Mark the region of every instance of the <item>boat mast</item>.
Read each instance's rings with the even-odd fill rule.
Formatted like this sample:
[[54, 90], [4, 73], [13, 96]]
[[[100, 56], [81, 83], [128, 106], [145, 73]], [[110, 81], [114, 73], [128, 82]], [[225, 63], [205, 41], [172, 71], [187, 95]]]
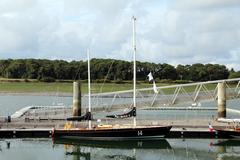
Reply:
[[[136, 19], [133, 15], [132, 19], [133, 23], [133, 108], [135, 111], [136, 113], [136, 36], [135, 38], [136, 34], [135, 36], [136, 32], [135, 34], [136, 30], [135, 24], [136, 20]], [[136, 114], [135, 112], [133, 116], [134, 118], [134, 126], [136, 126]]]
[[[88, 48], [87, 52], [88, 62], [88, 111], [90, 114], [91, 116], [91, 84], [90, 81], [91, 83], [90, 78], [91, 78], [90, 73], [90, 52]], [[89, 121], [89, 128], [91, 128], [91, 118]]]

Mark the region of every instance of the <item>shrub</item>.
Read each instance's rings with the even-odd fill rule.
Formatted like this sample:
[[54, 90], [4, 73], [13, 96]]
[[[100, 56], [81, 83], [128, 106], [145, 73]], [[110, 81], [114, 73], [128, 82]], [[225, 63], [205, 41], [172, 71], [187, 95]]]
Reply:
[[191, 83], [189, 82], [191, 81], [186, 80], [175, 80], [174, 83], [181, 84]]
[[43, 77], [39, 80], [42, 82], [55, 82], [55, 79], [52, 77]]

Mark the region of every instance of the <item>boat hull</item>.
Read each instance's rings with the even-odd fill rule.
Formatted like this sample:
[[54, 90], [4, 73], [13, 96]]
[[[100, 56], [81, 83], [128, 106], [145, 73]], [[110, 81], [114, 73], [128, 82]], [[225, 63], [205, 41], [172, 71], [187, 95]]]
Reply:
[[117, 128], [97, 129], [93, 129], [95, 128], [89, 129], [71, 129], [67, 130], [61, 129], [55, 129], [53, 132], [53, 137], [58, 138], [56, 137], [69, 138], [74, 138], [92, 140], [116, 140], [137, 139], [154, 139], [164, 137], [169, 133], [172, 126], [150, 126], [152, 127], [147, 126], [149, 127], [145, 127], [125, 128]]
[[220, 140], [216, 143], [212, 144], [215, 146], [228, 146], [229, 148], [229, 146], [233, 147], [237, 147], [240, 146], [240, 140], [238, 139], [224, 139], [222, 140], [223, 139]]
[[240, 138], [240, 129], [228, 128], [214, 128], [218, 134], [219, 135], [222, 137], [231, 138]]

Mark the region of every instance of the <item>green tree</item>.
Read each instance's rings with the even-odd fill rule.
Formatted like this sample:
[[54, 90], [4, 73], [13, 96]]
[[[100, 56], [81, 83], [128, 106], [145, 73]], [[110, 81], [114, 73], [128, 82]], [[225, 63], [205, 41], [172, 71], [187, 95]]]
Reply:
[[207, 74], [207, 73], [203, 64], [199, 63], [195, 63], [197, 64], [193, 64], [189, 69], [190, 79], [193, 81], [202, 81], [206, 80]]
[[7, 77], [6, 70], [7, 69], [9, 65], [12, 61], [11, 59], [6, 59], [8, 60], [0, 60], [0, 76], [3, 77]]
[[45, 65], [40, 67], [39, 70], [38, 75], [38, 79], [41, 80], [47, 78], [54, 78], [54, 79], [56, 78], [54, 70], [54, 68], [53, 64], [48, 64], [50, 63], [45, 62]]
[[174, 67], [174, 66], [167, 64], [164, 63], [162, 66], [162, 68], [161, 73], [162, 71], [161, 75], [161, 79], [168, 79], [175, 80], [177, 77], [177, 73], [175, 68]]
[[38, 73], [40, 65], [39, 66], [38, 60], [31, 59], [27, 59], [26, 62], [26, 72], [24, 77], [31, 79], [36, 79], [38, 77]]
[[185, 65], [178, 65], [176, 68], [177, 75], [178, 79], [183, 80], [190, 80], [189, 73], [189, 72], [190, 68], [189, 70], [190, 66], [189, 65], [183, 66]]
[[6, 72], [7, 78], [25, 78], [24, 76], [26, 72], [26, 66], [24, 61], [22, 60], [13, 60], [6, 69]]
[[240, 78], [240, 71], [236, 72], [231, 72], [228, 78], [230, 79], [233, 78]]

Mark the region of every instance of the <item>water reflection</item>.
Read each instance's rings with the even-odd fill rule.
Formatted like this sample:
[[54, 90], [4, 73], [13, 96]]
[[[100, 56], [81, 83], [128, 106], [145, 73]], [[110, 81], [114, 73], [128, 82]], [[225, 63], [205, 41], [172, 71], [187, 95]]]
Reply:
[[70, 156], [75, 160], [79, 160], [82, 158], [89, 160], [94, 159], [120, 159], [124, 160], [147, 159], [172, 159], [176, 160], [181, 159], [190, 159], [207, 160], [211, 159], [213, 160], [217, 160], [240, 159], [240, 140], [235, 140], [197, 139], [168, 139], [141, 141], [119, 141], [114, 142], [104, 141], [89, 141], [62, 139], [56, 139], [53, 143], [64, 146], [65, 150], [65, 155]]
[[64, 146], [65, 151], [65, 155], [72, 156], [74, 160], [79, 160], [83, 158], [87, 160], [94, 159], [114, 159], [129, 160], [133, 160], [138, 159], [137, 152], [145, 152], [145, 154], [147, 150], [154, 153], [157, 150], [169, 150], [172, 148], [171, 147], [167, 140], [163, 139], [157, 140], [141, 140], [119, 141], [88, 141], [73, 139], [64, 139], [60, 138], [62, 139], [56, 139], [54, 140], [54, 144], [60, 144]]
[[112, 141], [95, 141], [78, 139], [60, 138], [56, 138], [58, 139], [54, 139], [54, 144], [61, 144], [78, 146], [82, 146], [96, 148], [107, 148], [116, 149], [114, 148], [121, 149], [130, 149], [134, 148], [145, 149], [170, 149], [171, 147], [167, 140], [163, 139], [147, 140], [130, 140]]
[[240, 158], [240, 140], [238, 139], [232, 139], [228, 140], [219, 140], [215, 143], [211, 145], [218, 147], [217, 148], [217, 152], [218, 152], [216, 159], [219, 160], [233, 160], [237, 159], [239, 160]]
[[118, 142], [102, 141], [91, 141], [59, 139], [55, 139], [53, 144], [52, 139], [0, 139], [0, 160], [15, 159], [21, 160], [32, 159], [38, 160], [47, 159], [70, 160], [108, 160], [112, 159], [119, 160], [142, 160], [155, 159], [162, 160], [160, 159], [181, 160], [193, 160], [191, 159], [200, 160], [235, 160], [240, 159], [240, 139], [224, 139], [220, 140], [216, 139], [164, 139], [148, 141], [122, 141]]

